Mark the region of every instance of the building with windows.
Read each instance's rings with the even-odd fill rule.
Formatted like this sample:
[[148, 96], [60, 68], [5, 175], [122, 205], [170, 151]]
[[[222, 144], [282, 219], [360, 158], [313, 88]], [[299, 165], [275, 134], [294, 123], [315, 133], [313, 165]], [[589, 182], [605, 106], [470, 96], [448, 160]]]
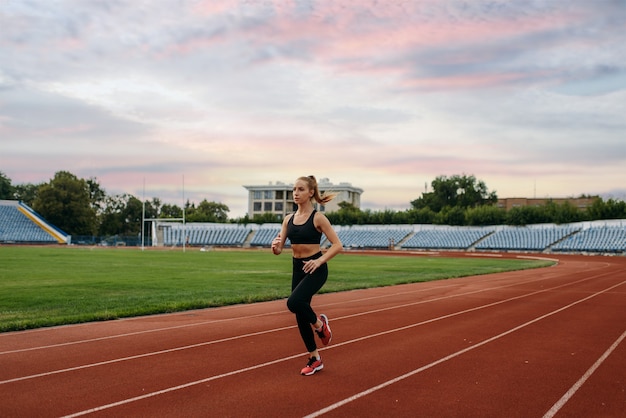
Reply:
[[[267, 213], [271, 213], [276, 215], [281, 219], [287, 214], [297, 210], [297, 206], [293, 201], [293, 183], [271, 182], [266, 185], [248, 185], [244, 186], [248, 191], [248, 216], [252, 218], [256, 215], [261, 215]], [[332, 212], [340, 209], [339, 203], [346, 202], [360, 209], [360, 197], [364, 190], [353, 186], [349, 183], [342, 182], [336, 185], [330, 182], [328, 178], [323, 178], [318, 180], [318, 186], [321, 193], [337, 193], [336, 197], [326, 205], [320, 205], [315, 202], [315, 208], [321, 212]]]

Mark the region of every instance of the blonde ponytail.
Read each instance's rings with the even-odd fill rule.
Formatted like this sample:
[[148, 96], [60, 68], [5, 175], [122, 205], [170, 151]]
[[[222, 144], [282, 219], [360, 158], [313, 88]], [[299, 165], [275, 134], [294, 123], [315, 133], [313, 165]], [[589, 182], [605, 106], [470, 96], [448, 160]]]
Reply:
[[297, 179], [300, 180], [305, 181], [308, 185], [310, 189], [314, 191], [314, 193], [311, 199], [315, 201], [320, 204], [326, 204], [336, 197], [338, 193], [326, 193], [320, 194], [316, 178], [312, 175], [304, 176]]

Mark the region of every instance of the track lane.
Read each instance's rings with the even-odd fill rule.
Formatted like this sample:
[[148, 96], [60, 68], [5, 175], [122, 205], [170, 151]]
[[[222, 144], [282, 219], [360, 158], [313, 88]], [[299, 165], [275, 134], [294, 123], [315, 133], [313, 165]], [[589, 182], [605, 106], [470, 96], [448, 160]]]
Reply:
[[[489, 332], [484, 320], [462, 327], [473, 337], [464, 349], [460, 343], [461, 329], [439, 331], [432, 329], [426, 341], [445, 341], [441, 344], [431, 344], [422, 350], [437, 354], [441, 357], [363, 390], [312, 413], [307, 416], [352, 416], [365, 412], [365, 416], [397, 415], [407, 416], [418, 411], [425, 416], [497, 416], [518, 417], [541, 416], [561, 394], [561, 389], [577, 379], [602, 353], [602, 348], [611, 345], [616, 332], [606, 333], [605, 320], [611, 320], [616, 328], [622, 328], [626, 320], [626, 312], [615, 305], [602, 305], [615, 295], [608, 290], [599, 290], [603, 293], [594, 293], [508, 329]], [[586, 322], [580, 320], [589, 313], [590, 308], [596, 313], [594, 321]], [[626, 288], [626, 281], [606, 289]], [[498, 323], [510, 321], [510, 318], [498, 317]], [[599, 303], [583, 305], [593, 298]], [[589, 338], [594, 339], [594, 345], [588, 349]], [[404, 361], [411, 364], [414, 359], [408, 358]], [[421, 352], [417, 357], [429, 358]], [[463, 322], [475, 322], [464, 317]], [[598, 312], [599, 306], [603, 306], [603, 313]], [[387, 354], [392, 354], [394, 350], [387, 350]], [[383, 350], [377, 357], [386, 354]], [[483, 333], [491, 336], [479, 336]]]
[[[274, 301], [265, 306], [264, 313], [251, 315], [247, 314], [250, 305], [241, 305], [242, 314], [224, 318], [222, 309], [213, 311], [219, 318], [179, 326], [150, 329], [150, 332], [167, 332], [167, 338], [163, 339], [164, 335], [154, 334], [158, 338], [143, 339], [143, 332], [123, 333], [102, 338], [74, 341], [68, 346], [64, 344], [30, 348], [11, 352], [3, 352], [9, 366], [2, 369], [4, 380], [0, 380], [0, 385], [13, 380], [25, 380], [25, 379], [104, 365], [206, 346], [228, 341], [268, 334], [293, 328], [291, 315], [280, 309]], [[517, 290], [510, 290], [519, 284], [486, 279], [481, 281], [485, 276], [477, 276], [473, 282], [472, 287], [466, 285], [460, 286], [458, 282], [444, 287], [453, 288], [461, 287], [462, 291], [450, 290], [443, 296], [421, 289], [415, 290], [413, 285], [399, 286], [391, 294], [388, 287], [385, 295], [361, 297], [358, 292], [353, 292], [351, 302], [362, 303], [358, 305], [353, 304], [347, 315], [336, 317], [341, 320], [361, 316], [378, 315], [386, 311], [391, 313], [391, 319], [398, 321], [403, 309], [421, 305], [432, 314], [440, 311], [433, 310], [433, 302], [442, 301], [454, 298], [458, 300], [465, 296], [480, 295], [481, 300], [487, 300], [483, 294], [509, 290], [513, 296]], [[261, 326], [267, 321], [266, 315], [281, 315], [280, 320], [274, 319], [272, 325], [283, 327], [266, 329]], [[29, 366], [45, 365], [51, 369], [35, 371], [28, 375]], [[7, 376], [12, 365], [19, 377], [11, 379]], [[76, 348], [74, 344], [97, 344], [90, 349], [84, 347]], [[21, 354], [27, 351], [31, 351], [25, 363]], [[99, 344], [115, 337], [115, 344]], [[472, 308], [474, 301], [469, 300], [461, 302]], [[464, 313], [459, 304], [455, 303], [454, 310]], [[330, 302], [320, 307], [330, 307], [337, 304]], [[67, 368], [60, 367], [63, 361], [68, 362]], [[439, 315], [447, 315], [449, 311], [441, 311]], [[559, 289], [572, 283], [568, 283], [554, 288]], [[376, 307], [370, 303], [376, 298]], [[524, 281], [527, 285], [536, 281]], [[495, 303], [504, 303], [498, 298]], [[83, 356], [92, 362], [83, 361]], [[52, 369], [53, 364], [60, 368]], [[196, 325], [200, 328], [189, 328]], [[133, 351], [129, 353], [129, 346]], [[356, 309], [358, 313], [352, 313]]]
[[[210, 408], [216, 412], [225, 413], [246, 402], [247, 397], [250, 396], [249, 392], [237, 390], [238, 380], [230, 381], [225, 379], [217, 382], [211, 385], [211, 393], [206, 392], [200, 401], [193, 395], [192, 397], [197, 400], [183, 405], [179, 402], [175, 402], [171, 393], [166, 394], [167, 403], [161, 405], [169, 412], [164, 415], [159, 414], [163, 409], [151, 407], [149, 404], [141, 405], [142, 400], [138, 400], [140, 403], [136, 404], [128, 405], [129, 409], [123, 408], [124, 414], [131, 414], [139, 408], [139, 410], [147, 411], [150, 416], [165, 416], [176, 411], [165, 405], [176, 405], [177, 411], [182, 415], [192, 414], [197, 414]], [[281, 411], [285, 408], [292, 411], [296, 410], [306, 403], [306, 399], [302, 399], [300, 388], [284, 388], [283, 383], [288, 384], [288, 382], [283, 382], [286, 373], [280, 369], [276, 369], [277, 375], [271, 375], [274, 377], [272, 385], [268, 386], [267, 381], [262, 380], [266, 373], [260, 373], [256, 375], [251, 375], [250, 380], [256, 383], [247, 385], [248, 389], [254, 387], [255, 398], [268, 399], [272, 399], [269, 409], [265, 410], [255, 401], [255, 409], [259, 416], [274, 411], [279, 405]], [[343, 366], [348, 366], [347, 369], [337, 367], [334, 373], [331, 371], [331, 377], [341, 377], [347, 385], [340, 388], [334, 386], [334, 391], [341, 390], [349, 392], [349, 389], [364, 383], [367, 384], [368, 380], [372, 378], [372, 374], [365, 377], [359, 372], [355, 374], [355, 371], [361, 370], [356, 367], [350, 368], [349, 360], [344, 359], [340, 364]], [[401, 352], [405, 352], [407, 350], [398, 346], [399, 342], [406, 341], [406, 336], [400, 335], [394, 335], [395, 340], [388, 345]], [[373, 362], [379, 355], [372, 349], [366, 351], [362, 350], [358, 353], [364, 352]], [[346, 350], [348, 356], [354, 358], [355, 356], [349, 352], [355, 349], [351, 346], [350, 350]], [[273, 394], [276, 387], [282, 388], [279, 395]], [[179, 399], [185, 399], [189, 392], [183, 394], [177, 395]], [[220, 394], [227, 393], [230, 395], [227, 402]], [[372, 404], [369, 400], [366, 409], [370, 413]], [[196, 387], [189, 389], [194, 393], [201, 389]], [[356, 379], [354, 381], [345, 382], [350, 377]], [[443, 348], [439, 347], [435, 352], [440, 353]], [[218, 408], [216, 411], [217, 405], [222, 405], [223, 410]], [[262, 388], [264, 385], [267, 390], [267, 394]], [[467, 347], [461, 350], [465, 354]], [[284, 398], [277, 402], [276, 398]], [[477, 326], [482, 329], [482, 323]], [[428, 336], [423, 336], [426, 340], [428, 340]], [[449, 347], [448, 342], [443, 345]], [[398, 372], [391, 373], [396, 376]], [[345, 414], [343, 410], [338, 413]], [[375, 417], [378, 413], [370, 415]], [[432, 332], [429, 333], [431, 339], [432, 337]], [[380, 381], [381, 377], [375, 378]], [[378, 372], [383, 371], [381, 367]], [[441, 362], [441, 359], [434, 362]], [[286, 379], [289, 380], [293, 379], [293, 377]], [[363, 410], [358, 413], [363, 414]], [[384, 348], [378, 347], [384, 351]], [[265, 382], [265, 385], [260, 383]], [[580, 302], [573, 302], [577, 304]]]
[[[352, 379], [362, 378], [363, 370], [350, 362], [362, 360], [361, 354], [372, 360], [381, 355], [379, 349], [371, 347], [376, 339], [389, 338], [375, 333], [396, 328], [408, 318], [432, 319], [434, 315], [453, 315], [443, 320], [434, 321], [418, 332], [406, 330], [408, 334], [421, 335], [420, 344], [429, 345], [428, 337], [447, 334], [450, 340], [459, 335], [459, 324], [471, 316], [470, 312], [454, 315], [452, 312], [496, 302], [494, 308], [507, 303], [496, 303], [503, 298], [541, 290], [544, 299], [525, 300], [529, 305], [546, 307], [559, 303], [559, 298], [577, 296], [593, 291], [593, 283], [599, 283], [605, 273], [610, 273], [613, 263], [593, 262], [597, 257], [584, 257], [579, 260], [567, 258], [562, 264], [570, 269], [554, 268], [542, 269], [529, 277], [520, 272], [421, 284], [316, 296], [314, 302], [330, 313], [336, 335], [333, 345], [322, 352], [328, 368], [310, 379], [296, 375], [304, 360], [291, 316], [284, 307], [284, 301], [260, 305], [257, 319], [243, 305], [229, 310], [200, 310], [196, 318], [202, 325], [184, 324], [188, 318], [152, 317], [147, 321], [114, 321], [96, 332], [89, 331], [85, 342], [79, 341], [77, 328], [60, 330], [74, 339], [70, 346], [81, 347], [78, 351], [88, 360], [90, 351], [100, 351], [113, 343], [131, 347], [145, 345], [142, 350], [151, 350], [156, 341], [172, 343], [196, 335], [205, 343], [221, 332], [230, 333], [238, 344], [222, 342], [195, 348], [175, 350], [179, 353], [195, 351], [178, 357], [168, 353], [150, 355], [155, 361], [143, 359], [129, 359], [130, 368], [106, 364], [94, 367], [74, 382], [99, 382], [85, 390], [84, 395], [75, 387], [66, 389], [75, 395], [68, 395], [62, 390], [50, 397], [52, 403], [42, 403], [41, 416], [56, 416], [64, 414], [54, 407], [65, 402], [68, 411], [80, 411], [79, 405], [104, 406], [103, 388], [119, 394], [108, 398], [123, 404], [101, 410], [103, 414], [120, 413], [129, 416], [155, 413], [185, 411], [197, 416], [220, 405], [232, 415], [254, 415], [266, 406], [268, 411], [283, 411], [291, 416], [304, 404], [327, 405], [317, 401], [308, 401], [301, 395], [315, 389], [317, 383], [334, 390], [322, 400], [338, 394], [355, 394]], [[45, 339], [38, 337], [39, 348], [21, 342], [23, 352], [6, 353], [4, 344], [0, 350], [0, 364], [13, 355], [31, 355], [37, 351], [48, 352]], [[405, 346], [397, 357], [412, 358], [410, 339], [398, 331], [392, 349]], [[208, 357], [230, 358], [222, 363], [211, 377], [199, 366]], [[273, 326], [284, 322], [285, 328], [275, 332], [240, 338], [247, 331], [258, 331], [264, 323]], [[138, 389], [142, 379], [153, 385], [155, 395], [135, 400], [129, 393], [145, 397], [145, 388]], [[429, 353], [415, 353], [417, 359], [441, 358], [444, 351], [440, 348]], [[573, 278], [581, 278], [576, 290], [549, 290], [550, 286], [571, 285]], [[459, 347], [475, 342], [484, 325], [476, 329]], [[247, 402], [254, 392], [262, 394], [253, 407]], [[121, 332], [125, 322], [133, 322], [132, 332]], [[386, 378], [385, 372], [377, 377], [378, 369], [370, 386]], [[79, 375], [69, 371], [63, 378], [72, 380]], [[406, 361], [394, 374], [399, 375], [410, 361]], [[236, 320], [239, 310], [249, 318]], [[166, 405], [184, 404], [171, 411]], [[53, 378], [46, 386], [60, 386]], [[556, 296], [556, 300], [545, 299], [550, 292]], [[394, 357], [394, 352], [382, 351], [387, 357]], [[154, 374], [150, 371], [160, 367], [166, 369]], [[56, 344], [65, 344], [60, 337], [56, 337]], [[175, 382], [188, 386], [175, 389]], [[618, 295], [618, 303], [624, 301], [623, 293]], [[242, 322], [251, 326], [232, 326]], [[131, 375], [130, 379], [123, 378], [124, 372]], [[16, 387], [14, 383], [0, 388]], [[143, 331], [138, 324], [149, 327]], [[171, 346], [181, 348], [180, 342]], [[213, 398], [212, 393], [222, 394]]]

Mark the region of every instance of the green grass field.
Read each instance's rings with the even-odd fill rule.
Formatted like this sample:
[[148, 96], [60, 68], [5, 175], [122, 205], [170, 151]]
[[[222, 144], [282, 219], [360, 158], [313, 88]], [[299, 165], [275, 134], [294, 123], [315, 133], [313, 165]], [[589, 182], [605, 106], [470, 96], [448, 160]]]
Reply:
[[[48, 326], [127, 317], [285, 298], [290, 294], [291, 258], [289, 252], [277, 257], [268, 251], [231, 251], [221, 250], [202, 252], [196, 249], [180, 250], [152, 250], [75, 247], [25, 247], [1, 246], [0, 254], [0, 332], [20, 330]], [[408, 257], [378, 256], [343, 253], [329, 263], [330, 277], [322, 292], [333, 292], [352, 289], [374, 287], [541, 267], [552, 264], [546, 261], [478, 258]]]

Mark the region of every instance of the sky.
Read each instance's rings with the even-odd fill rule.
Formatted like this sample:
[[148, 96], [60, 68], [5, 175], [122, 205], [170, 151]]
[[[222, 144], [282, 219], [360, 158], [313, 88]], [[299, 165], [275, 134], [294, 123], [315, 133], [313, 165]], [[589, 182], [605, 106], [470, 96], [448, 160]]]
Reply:
[[248, 194], [243, 185], [262, 185], [277, 181], [290, 183], [307, 174], [362, 188], [361, 209], [377, 210], [407, 210], [438, 176], [473, 175], [499, 197], [577, 197], [583, 194], [626, 199], [626, 0], [301, 0], [0, 0], [0, 171], [15, 184], [50, 182], [57, 171], [68, 171], [83, 179], [95, 178], [108, 195], [127, 194], [182, 206], [185, 199], [197, 204], [204, 199], [228, 205], [231, 219], [246, 215]]

